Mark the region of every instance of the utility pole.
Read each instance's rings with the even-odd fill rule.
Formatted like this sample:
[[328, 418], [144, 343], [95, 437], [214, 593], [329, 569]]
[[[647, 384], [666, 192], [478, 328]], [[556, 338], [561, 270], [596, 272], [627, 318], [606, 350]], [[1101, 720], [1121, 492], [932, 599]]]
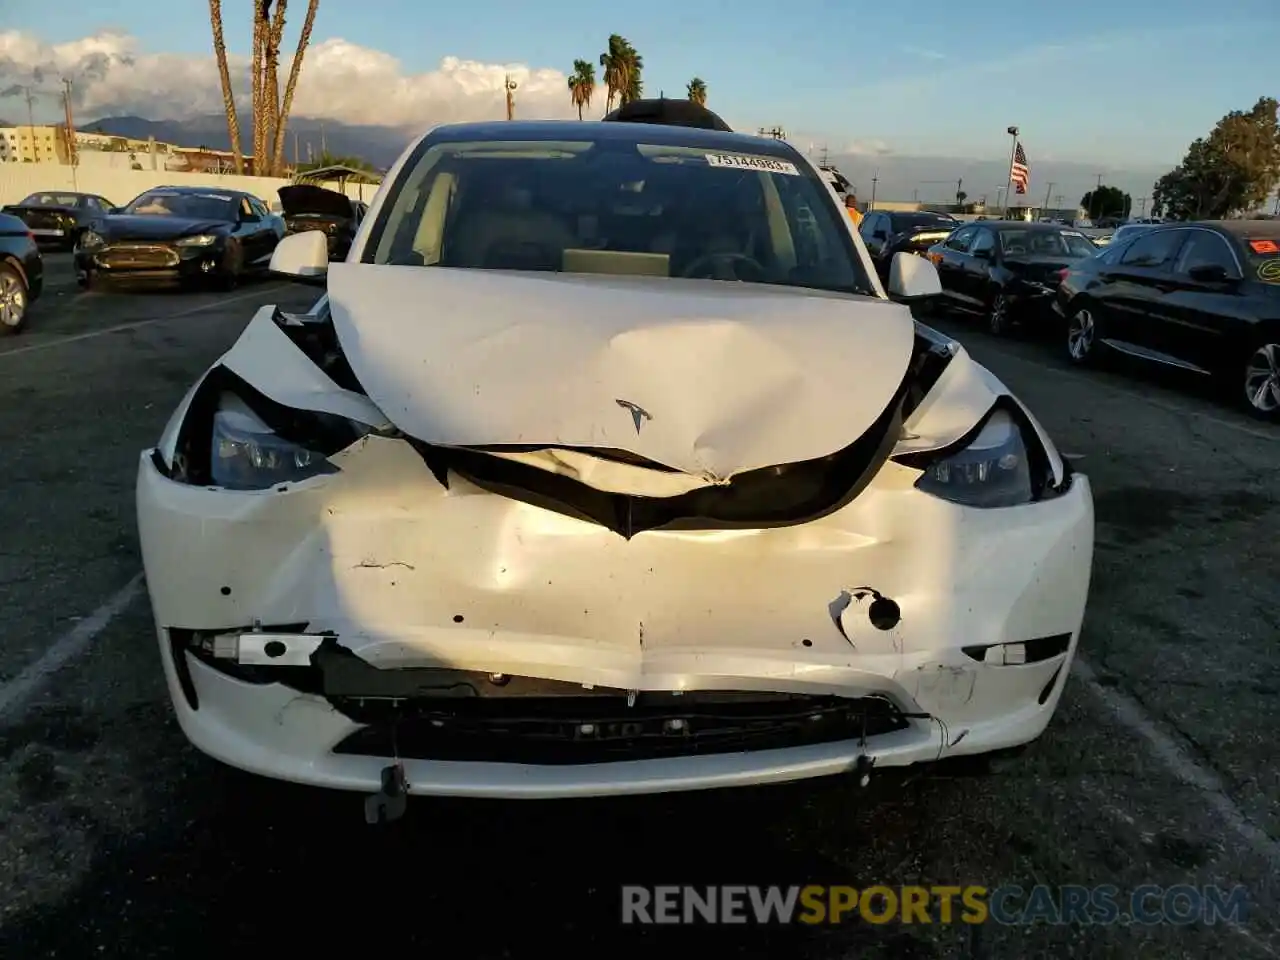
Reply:
[[769, 137], [780, 141], [786, 139], [785, 131], [776, 126], [771, 129], [759, 128], [758, 133], [759, 137]]
[[829, 151], [828, 147], [824, 145], [822, 149], [819, 164], [820, 168], [825, 169], [829, 166]]
[[1098, 172], [1095, 174], [1096, 180], [1095, 190], [1091, 192], [1090, 199], [1089, 208], [1086, 212], [1091, 219], [1095, 216], [1095, 212], [1098, 208], [1099, 194], [1102, 183], [1103, 172]]
[[[963, 178], [958, 178], [957, 180], [956, 193], [957, 207], [961, 207], [963, 204], [961, 197], [963, 193]], [[960, 212], [958, 208], [958, 212]]]
[[872, 187], [869, 211], [875, 209], [876, 192], [878, 180], [878, 169], [876, 169], [871, 180]]
[[64, 87], [63, 97], [64, 105], [64, 130], [65, 144], [68, 162], [71, 166], [73, 190], [78, 191], [78, 183], [76, 169], [78, 165], [78, 151], [74, 123], [72, 101], [73, 81], [69, 78], [63, 78], [62, 82]]
[[506, 119], [511, 122], [514, 118], [514, 92], [518, 87], [517, 83], [506, 76], [504, 79], [504, 87], [506, 94]]
[[29, 129], [29, 134], [31, 139], [32, 155], [33, 162], [38, 159], [36, 152], [37, 151], [33, 109], [34, 97], [31, 88], [28, 86], [23, 88], [28, 111]]
[[1046, 214], [1049, 208], [1049, 205], [1052, 188], [1055, 186], [1055, 182], [1050, 182], [1046, 190], [1044, 205], [1044, 211], [1042, 212], [1042, 216]]
[[[1148, 198], [1144, 196], [1139, 198], [1140, 209], [1139, 210], [1139, 219], [1143, 218], [1145, 214], [1145, 209], [1146, 203]], [[1280, 206], [1280, 203], [1277, 205]]]

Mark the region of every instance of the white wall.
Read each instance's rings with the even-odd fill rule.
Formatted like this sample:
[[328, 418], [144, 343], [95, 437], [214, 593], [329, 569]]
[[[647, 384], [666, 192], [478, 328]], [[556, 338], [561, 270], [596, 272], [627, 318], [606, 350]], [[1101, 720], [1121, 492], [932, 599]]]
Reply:
[[[161, 169], [140, 171], [91, 165], [73, 168], [69, 165], [46, 163], [0, 163], [0, 205], [17, 203], [30, 194], [38, 191], [71, 190], [99, 195], [118, 205], [124, 205], [144, 191], [159, 186], [200, 186], [242, 190], [257, 196], [274, 209], [278, 207], [277, 189], [291, 181], [279, 178], [171, 172]], [[355, 198], [371, 201], [379, 186], [348, 184], [346, 194]], [[149, 166], [150, 157], [139, 159]]]

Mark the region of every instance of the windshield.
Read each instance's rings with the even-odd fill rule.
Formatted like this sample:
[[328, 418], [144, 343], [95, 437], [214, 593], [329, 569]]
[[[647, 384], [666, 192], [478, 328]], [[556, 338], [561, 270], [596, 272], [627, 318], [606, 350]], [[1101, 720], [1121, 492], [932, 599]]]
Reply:
[[959, 223], [952, 218], [940, 214], [924, 212], [896, 214], [890, 216], [891, 225], [894, 232], [918, 232], [924, 230], [944, 230], [949, 231], [957, 227]]
[[1245, 237], [1243, 245], [1258, 279], [1264, 283], [1280, 284], [1280, 227], [1273, 232]]
[[42, 206], [77, 207], [80, 198], [74, 194], [60, 194], [38, 193], [27, 196], [18, 206]]
[[1098, 253], [1098, 248], [1083, 234], [1070, 231], [1046, 230], [1013, 230], [1000, 231], [1001, 245], [1003, 253], [1010, 256], [1040, 256], [1073, 258], [1092, 257]]
[[722, 154], [711, 149], [603, 140], [598, 141], [441, 143], [429, 146], [409, 161], [392, 187], [363, 255], [364, 262], [380, 264], [720, 279], [873, 294], [874, 290], [855, 254], [846, 214], [834, 204], [819, 177], [791, 162], [761, 153]]
[[182, 218], [229, 221], [234, 222], [237, 218], [237, 204], [233, 197], [223, 194], [195, 194], [159, 191], [153, 191], [140, 195], [123, 210], [127, 215], [178, 217]]

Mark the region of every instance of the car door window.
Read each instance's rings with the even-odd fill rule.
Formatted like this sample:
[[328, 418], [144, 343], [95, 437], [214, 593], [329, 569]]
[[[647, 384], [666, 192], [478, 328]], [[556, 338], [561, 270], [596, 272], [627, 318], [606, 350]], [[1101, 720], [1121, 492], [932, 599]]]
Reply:
[[879, 221], [881, 217], [877, 214], [871, 214], [865, 218], [859, 230], [860, 235], [864, 238], [872, 238], [877, 228], [876, 225]]
[[1165, 230], [1152, 232], [1138, 238], [1130, 245], [1121, 258], [1120, 263], [1123, 266], [1157, 269], [1168, 264], [1182, 241], [1184, 231]]
[[1241, 275], [1235, 259], [1225, 240], [1218, 235], [1205, 230], [1190, 231], [1190, 236], [1178, 258], [1175, 272], [1181, 275], [1188, 275], [1194, 268], [1212, 266], [1222, 268], [1228, 277], [1239, 278]]
[[994, 256], [995, 246], [996, 248], [995, 238], [990, 230], [982, 229], [976, 231], [969, 252], [972, 256], [985, 252], [989, 252]]
[[979, 229], [975, 227], [965, 227], [953, 234], [945, 243], [946, 247], [957, 252], [964, 253], [969, 252], [971, 245]]

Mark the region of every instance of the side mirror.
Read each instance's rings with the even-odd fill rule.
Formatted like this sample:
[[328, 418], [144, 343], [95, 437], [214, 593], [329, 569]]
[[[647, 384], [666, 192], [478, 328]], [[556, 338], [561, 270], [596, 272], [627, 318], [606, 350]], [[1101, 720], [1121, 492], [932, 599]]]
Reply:
[[893, 258], [890, 267], [888, 292], [892, 298], [905, 302], [919, 301], [940, 295], [943, 291], [936, 266], [928, 260], [910, 253], [896, 253]]
[[987, 248], [985, 249], [972, 251], [972, 256], [978, 259], [990, 262], [994, 260], [994, 249]]
[[879, 240], [887, 240], [888, 236], [887, 232], [883, 229], [879, 229], [873, 232], [872, 237]]
[[120, 215], [124, 213], [123, 208], [119, 207], [110, 207], [106, 212], [110, 215]]
[[311, 230], [287, 236], [278, 243], [272, 255], [269, 267], [270, 272], [302, 283], [323, 284], [327, 275], [329, 261], [327, 237], [323, 232]]
[[1225, 268], [1219, 265], [1201, 265], [1190, 268], [1189, 275], [1192, 280], [1205, 283], [1225, 283], [1234, 279]]

